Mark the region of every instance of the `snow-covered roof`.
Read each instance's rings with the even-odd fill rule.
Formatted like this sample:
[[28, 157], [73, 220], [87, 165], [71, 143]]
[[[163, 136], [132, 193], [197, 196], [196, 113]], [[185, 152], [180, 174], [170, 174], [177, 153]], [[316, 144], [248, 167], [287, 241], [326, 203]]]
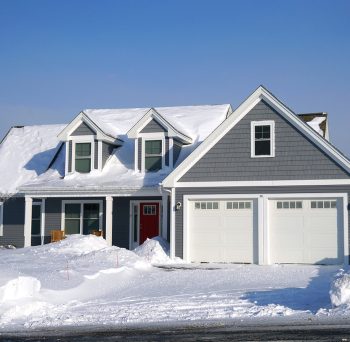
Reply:
[[[179, 131], [190, 137], [195, 141], [203, 141], [215, 127], [216, 127], [225, 119], [230, 107], [229, 103], [221, 105], [182, 106], [174, 107], [155, 107], [154, 109], [164, 118]], [[123, 109], [87, 109], [82, 112], [87, 116], [107, 134], [115, 137], [119, 137], [126, 134], [151, 108], [127, 108]]]
[[[101, 191], [111, 189], [138, 189], [157, 186], [173, 170], [167, 167], [155, 173], [141, 173], [134, 170], [134, 140], [128, 138], [127, 133], [151, 108], [130, 108], [128, 109], [88, 109], [83, 111], [85, 115], [107, 134], [117, 137], [123, 141], [122, 147], [115, 149], [102, 171], [94, 170], [88, 174], [72, 173], [63, 178], [65, 169], [65, 149], [61, 150], [50, 169], [36, 177], [30, 178], [26, 184], [19, 184], [22, 190], [51, 190]], [[175, 167], [185, 159], [215, 128], [225, 120], [231, 105], [223, 105], [188, 106], [176, 107], [160, 107], [154, 108], [161, 116], [177, 129], [192, 138], [193, 143], [183, 147]]]
[[12, 127], [0, 146], [0, 195], [15, 194], [17, 188], [28, 182], [33, 181], [39, 175], [45, 172], [49, 166], [62, 143], [58, 140], [57, 135], [65, 125], [45, 125], [41, 126]]

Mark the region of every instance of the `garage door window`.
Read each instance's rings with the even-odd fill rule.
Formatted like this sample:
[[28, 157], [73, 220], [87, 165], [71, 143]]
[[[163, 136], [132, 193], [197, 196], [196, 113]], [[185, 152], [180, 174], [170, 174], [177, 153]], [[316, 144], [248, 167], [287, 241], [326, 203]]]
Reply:
[[336, 201], [324, 200], [326, 201], [311, 201], [311, 208], [314, 209], [331, 209], [336, 208]]
[[239, 210], [240, 209], [251, 209], [251, 202], [239, 201], [229, 201], [231, 202], [226, 202], [226, 209], [230, 210], [233, 209]]
[[277, 201], [277, 209], [302, 209], [303, 207], [303, 202], [301, 201]]
[[219, 203], [217, 202], [195, 202], [195, 209], [198, 210], [214, 210], [219, 209]]

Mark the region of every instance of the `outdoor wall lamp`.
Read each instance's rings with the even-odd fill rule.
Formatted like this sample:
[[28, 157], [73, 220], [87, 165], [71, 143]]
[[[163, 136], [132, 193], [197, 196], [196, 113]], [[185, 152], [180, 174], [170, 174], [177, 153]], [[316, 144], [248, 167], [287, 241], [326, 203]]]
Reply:
[[181, 209], [182, 203], [181, 202], [177, 202], [175, 206], [177, 212], [178, 211]]

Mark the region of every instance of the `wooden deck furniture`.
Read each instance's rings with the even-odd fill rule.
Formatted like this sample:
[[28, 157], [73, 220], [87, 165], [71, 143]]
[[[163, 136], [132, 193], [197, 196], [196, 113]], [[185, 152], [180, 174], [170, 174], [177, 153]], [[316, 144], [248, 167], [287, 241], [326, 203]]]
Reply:
[[51, 242], [55, 242], [63, 240], [65, 237], [64, 231], [60, 230], [51, 230]]

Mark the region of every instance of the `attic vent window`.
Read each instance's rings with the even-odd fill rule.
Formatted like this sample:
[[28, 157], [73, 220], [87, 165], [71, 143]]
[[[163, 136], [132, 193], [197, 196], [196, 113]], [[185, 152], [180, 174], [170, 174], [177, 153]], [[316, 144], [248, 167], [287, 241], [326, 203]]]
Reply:
[[75, 146], [75, 170], [76, 172], [85, 173], [89, 173], [91, 170], [91, 143], [76, 143]]
[[251, 157], [274, 157], [274, 121], [262, 121], [260, 122], [251, 122]]
[[154, 172], [160, 170], [162, 167], [162, 140], [149, 140], [145, 141], [145, 171], [152, 171]]

